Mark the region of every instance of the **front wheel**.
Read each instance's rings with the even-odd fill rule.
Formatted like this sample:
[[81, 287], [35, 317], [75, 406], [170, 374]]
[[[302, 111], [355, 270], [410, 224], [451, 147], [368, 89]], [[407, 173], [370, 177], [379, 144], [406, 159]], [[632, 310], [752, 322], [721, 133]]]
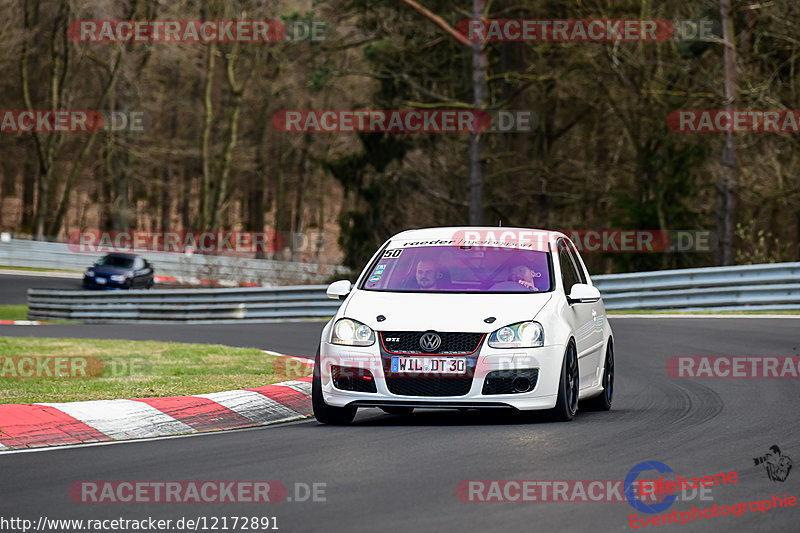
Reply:
[[318, 422], [325, 424], [340, 425], [347, 425], [351, 423], [355, 416], [357, 411], [357, 407], [340, 407], [330, 406], [324, 402], [321, 383], [321, 370], [320, 353], [318, 347], [313, 371], [312, 386], [312, 401], [313, 413]]
[[574, 344], [570, 342], [567, 347], [562, 364], [556, 407], [552, 410], [553, 419], [560, 421], [569, 421], [573, 419], [578, 409], [579, 382], [578, 359]]
[[603, 391], [600, 395], [590, 399], [586, 403], [587, 409], [598, 411], [607, 411], [611, 409], [614, 389], [614, 360], [613, 341], [609, 339], [606, 353], [602, 383], [603, 385]]

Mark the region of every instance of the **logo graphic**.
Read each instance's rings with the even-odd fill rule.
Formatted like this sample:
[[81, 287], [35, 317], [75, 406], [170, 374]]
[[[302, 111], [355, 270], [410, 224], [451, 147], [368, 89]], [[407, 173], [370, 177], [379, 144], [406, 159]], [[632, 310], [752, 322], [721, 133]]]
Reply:
[[766, 455], [753, 459], [756, 466], [764, 464], [769, 479], [774, 482], [784, 482], [788, 476], [792, 467], [792, 461], [788, 456], [782, 455], [778, 445], [772, 445]]
[[424, 351], [429, 352], [434, 352], [438, 350], [441, 345], [441, 338], [437, 333], [429, 332], [422, 335], [419, 342], [420, 346]]
[[639, 499], [635, 492], [635, 482], [641, 472], [645, 472], [655, 470], [661, 473], [672, 472], [672, 468], [661, 462], [652, 460], [639, 463], [632, 468], [627, 475], [624, 482], [624, 488], [625, 496], [630, 505], [640, 512], [651, 514], [656, 514], [666, 510], [674, 503], [677, 498], [675, 494], [667, 496], [660, 502], [652, 504], [646, 504]]

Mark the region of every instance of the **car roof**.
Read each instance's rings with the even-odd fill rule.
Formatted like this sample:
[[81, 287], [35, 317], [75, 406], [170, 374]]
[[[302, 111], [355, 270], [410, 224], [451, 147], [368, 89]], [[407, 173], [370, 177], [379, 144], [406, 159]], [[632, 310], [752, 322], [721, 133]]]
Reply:
[[115, 253], [110, 253], [105, 256], [106, 257], [119, 257], [129, 259], [134, 259], [140, 256], [137, 254], [122, 253], [118, 252], [113, 252]]

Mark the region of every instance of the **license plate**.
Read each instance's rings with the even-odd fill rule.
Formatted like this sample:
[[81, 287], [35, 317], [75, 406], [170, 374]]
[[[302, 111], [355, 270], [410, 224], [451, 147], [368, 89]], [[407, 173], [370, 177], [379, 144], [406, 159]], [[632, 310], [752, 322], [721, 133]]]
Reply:
[[443, 374], [461, 374], [465, 372], [466, 368], [466, 358], [408, 357], [392, 357], [391, 370], [394, 373], [420, 373]]
[[106, 278], [96, 277], [95, 280], [97, 284], [106, 284], [107, 280]]

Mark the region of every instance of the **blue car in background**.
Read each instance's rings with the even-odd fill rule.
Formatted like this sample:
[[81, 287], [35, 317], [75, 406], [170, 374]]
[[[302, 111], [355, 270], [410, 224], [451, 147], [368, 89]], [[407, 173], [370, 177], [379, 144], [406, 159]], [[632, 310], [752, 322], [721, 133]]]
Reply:
[[154, 281], [154, 271], [152, 265], [142, 257], [134, 254], [112, 253], [103, 257], [87, 270], [83, 279], [83, 287], [87, 289], [117, 289], [152, 288]]

